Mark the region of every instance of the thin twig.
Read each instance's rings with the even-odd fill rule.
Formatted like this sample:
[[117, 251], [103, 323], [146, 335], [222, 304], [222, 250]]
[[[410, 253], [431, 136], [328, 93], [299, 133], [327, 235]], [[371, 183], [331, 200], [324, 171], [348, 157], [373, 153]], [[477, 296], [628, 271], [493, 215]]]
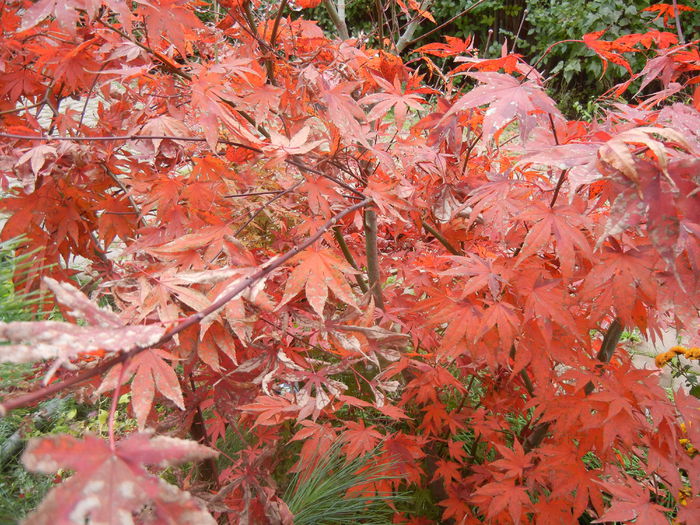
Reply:
[[8, 411], [28, 405], [62, 390], [81, 383], [107, 371], [117, 364], [125, 362], [147, 349], [161, 346], [191, 326], [198, 324], [201, 320], [214, 313], [245, 290], [284, 264], [296, 255], [312, 245], [345, 216], [368, 205], [372, 202], [372, 198], [367, 198], [362, 201], [346, 208], [332, 217], [311, 236], [282, 255], [269, 260], [257, 271], [241, 280], [239, 284], [217, 300], [208, 307], [189, 316], [169, 330], [154, 343], [144, 346], [136, 346], [129, 350], [92, 368], [63, 381], [53, 383], [35, 391], [17, 397], [0, 404], [0, 416], [5, 415]]
[[451, 245], [447, 239], [436, 229], [426, 222], [421, 220], [422, 225], [426, 231], [433, 235], [451, 254], [460, 256], [465, 254], [460, 250]]
[[147, 226], [144, 219], [140, 208], [133, 198], [133, 197], [128, 190], [121, 180], [110, 170], [106, 164], [102, 163], [103, 168], [108, 175], [119, 187], [124, 193], [132, 207], [137, 215], [137, 222], [143, 227]]
[[27, 111], [36, 108], [45, 104], [46, 100], [45, 96], [42, 100], [34, 104], [29, 105], [7, 110], [0, 111], [0, 116], [8, 114], [15, 113], [23, 111]]
[[285, 195], [293, 191], [305, 181], [300, 181], [285, 190], [283, 190], [257, 208], [255, 212], [251, 214], [247, 221], [235, 232], [234, 231], [233, 237], [237, 237], [263, 210], [273, 203], [281, 198]]
[[515, 50], [516, 44], [520, 36], [520, 34], [524, 25], [525, 20], [529, 12], [529, 8], [525, 8], [523, 12], [523, 16], [522, 17], [510, 51], [511, 55]]
[[[558, 198], [559, 193], [565, 179], [568, 170], [562, 169], [558, 181], [556, 185], [552, 199], [550, 203], [550, 208], [553, 208]], [[555, 143], [557, 146], [561, 144], [560, 143], [557, 133], [554, 121], [551, 113], [548, 114], [551, 129]]]
[[275, 18], [270, 39], [270, 46], [274, 47], [276, 40], [283, 11], [286, 6], [287, 6], [288, 0], [282, 0], [278, 9], [277, 14]]
[[223, 198], [237, 198], [253, 196], [270, 195], [278, 194], [283, 192], [285, 190], [275, 190], [273, 191], [265, 191], [253, 192], [241, 193], [237, 194], [223, 195]]
[[85, 100], [78, 123], [78, 128], [82, 127], [82, 126], [89, 102], [95, 87], [97, 83], [101, 73], [107, 66], [109, 62], [105, 62], [100, 68], [97, 73], [86, 96], [85, 95]]
[[419, 41], [430, 36], [439, 31], [445, 27], [469, 12], [482, 3], [487, 0], [478, 0], [478, 1], [451, 18], [445, 22], [441, 24], [429, 31], [411, 40], [405, 44], [404, 48], [413, 45]]
[[[162, 135], [134, 135], [112, 136], [85, 137], [47, 136], [43, 135], [39, 136], [23, 135], [4, 133], [0, 133], [0, 137], [22, 140], [51, 141], [99, 142], [141, 140], [168, 140], [190, 142], [207, 142], [207, 138], [199, 137], [172, 136]], [[365, 195], [356, 189], [333, 176], [311, 167], [295, 157], [287, 157], [283, 161], [304, 171], [309, 172], [328, 179], [361, 198], [364, 199]], [[219, 139], [217, 143], [234, 146], [258, 153], [262, 153], [264, 151], [257, 147], [237, 142], [227, 140]]]
[[[334, 236], [341, 249], [342, 252], [345, 258], [348, 262], [356, 271], [360, 271], [360, 267], [356, 262], [340, 230], [339, 226], [335, 226], [333, 229]], [[357, 283], [363, 293], [367, 293], [368, 289], [367, 285], [360, 274], [356, 274], [355, 277]]]
[[[137, 140], [167, 140], [191, 142], [207, 142], [207, 138], [199, 137], [176, 136], [164, 135], [134, 135], [100, 136], [70, 136], [24, 135], [5, 133], [0, 133], [0, 137], [22, 140], [70, 141], [79, 142], [105, 142], [116, 141], [114, 142]], [[218, 143], [244, 148], [261, 154], [261, 149], [256, 147], [237, 142], [226, 140], [219, 140]]]
[[679, 44], [684, 44], [684, 37], [681, 26], [680, 22], [678, 5], [677, 4], [677, 0], [672, 0], [673, 9], [674, 9], [675, 22], [678, 36], [679, 40]]

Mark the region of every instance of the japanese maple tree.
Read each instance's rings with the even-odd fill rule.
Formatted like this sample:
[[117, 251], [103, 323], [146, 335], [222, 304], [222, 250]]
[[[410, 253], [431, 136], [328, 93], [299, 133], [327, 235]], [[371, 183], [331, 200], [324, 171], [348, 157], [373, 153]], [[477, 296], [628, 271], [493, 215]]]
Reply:
[[[655, 341], [665, 329], [680, 329], [685, 342], [658, 361], [699, 358], [700, 333], [700, 58], [698, 42], [684, 40], [680, 22], [691, 7], [657, 4], [658, 22], [645, 33], [614, 38], [601, 30], [573, 41], [628, 72], [630, 78], [606, 95], [603, 117], [590, 121], [569, 120], [545, 90], [546, 78], [505, 43], [501, 57], [484, 57], [468, 37], [421, 45], [417, 25], [440, 30], [429, 11], [431, 1], [377, 3], [375, 33], [364, 37], [346, 26], [343, 1], [322, 2], [335, 29], [329, 34], [307, 16], [320, 0], [36, 0], [0, 0], [0, 165], [2, 240], [23, 236], [17, 255], [32, 254], [36, 268], [16, 286], [46, 293], [45, 309], [58, 308], [63, 318], [0, 324], [0, 361], [33, 362], [44, 384], [3, 397], [2, 414], [64, 392], [112, 399], [107, 435], [51, 436], [30, 441], [23, 458], [27, 469], [47, 473], [68, 469], [75, 474], [56, 486], [26, 523], [293, 523], [294, 517], [283, 497], [290, 473], [312, 469], [326, 451], [340, 449], [349, 462], [367, 454], [380, 477], [347, 492], [382, 496], [399, 491], [429, 503], [394, 507], [396, 523], [573, 523], [577, 522], [695, 523], [700, 512], [700, 402], [680, 390], [669, 398], [654, 371], [637, 369], [619, 341], [625, 329]], [[187, 493], [159, 478], [157, 468], [193, 461], [205, 462], [187, 477]], [[113, 425], [119, 400], [126, 393], [139, 432], [122, 436]], [[242, 442], [223, 468], [213, 460], [231, 432]], [[648, 59], [636, 73], [627, 59], [635, 53]]]

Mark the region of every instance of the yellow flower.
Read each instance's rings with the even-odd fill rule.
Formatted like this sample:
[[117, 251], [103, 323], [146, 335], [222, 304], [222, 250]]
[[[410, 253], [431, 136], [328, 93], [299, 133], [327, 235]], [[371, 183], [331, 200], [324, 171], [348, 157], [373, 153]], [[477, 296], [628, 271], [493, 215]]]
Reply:
[[700, 359], [700, 347], [694, 347], [688, 348], [678, 345], [671, 348], [666, 352], [660, 354], [655, 357], [655, 363], [657, 367], [661, 368], [673, 358], [677, 355], [682, 355], [689, 359]]

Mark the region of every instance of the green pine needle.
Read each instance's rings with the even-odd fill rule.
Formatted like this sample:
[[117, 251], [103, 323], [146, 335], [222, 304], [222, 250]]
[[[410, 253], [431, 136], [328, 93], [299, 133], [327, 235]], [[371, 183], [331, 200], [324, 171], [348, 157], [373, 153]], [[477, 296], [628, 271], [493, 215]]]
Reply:
[[390, 525], [393, 512], [389, 505], [403, 502], [406, 498], [403, 494], [389, 493], [378, 493], [371, 495], [361, 492], [348, 494], [348, 490], [384, 480], [396, 479], [400, 476], [386, 474], [386, 468], [392, 464], [376, 464], [380, 451], [376, 449], [366, 455], [347, 461], [340, 451], [342, 441], [337, 441], [317, 463], [310, 472], [296, 473], [283, 498], [294, 516], [294, 525], [325, 525], [355, 523], [378, 525]]

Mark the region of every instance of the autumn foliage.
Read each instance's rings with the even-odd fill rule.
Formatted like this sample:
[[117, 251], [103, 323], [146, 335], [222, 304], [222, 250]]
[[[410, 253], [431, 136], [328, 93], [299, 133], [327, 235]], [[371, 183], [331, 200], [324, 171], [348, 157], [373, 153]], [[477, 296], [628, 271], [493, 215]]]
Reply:
[[[284, 1], [106, 0], [2, 0], [0, 10], [0, 164], [2, 239], [25, 236], [17, 253], [33, 253], [37, 269], [17, 286], [46, 292], [45, 310], [57, 306], [63, 319], [0, 324], [0, 361], [33, 362], [46, 384], [4, 397], [0, 409], [6, 412], [66, 391], [85, 399], [112, 398], [109, 432], [104, 436], [53, 436], [30, 442], [23, 459], [28, 470], [75, 473], [51, 492], [27, 523], [265, 523], [293, 523], [293, 515], [282, 497], [291, 472], [309, 469], [335, 445], [350, 460], [369, 453], [388, 478], [355, 491], [401, 492], [415, 503], [395, 506], [395, 523], [571, 523], [582, 522], [697, 523], [700, 498], [700, 402], [679, 390], [670, 399], [654, 371], [635, 368], [619, 337], [634, 329], [652, 341], [669, 328], [680, 329], [689, 349], [700, 343], [700, 56], [697, 42], [683, 42], [672, 5], [654, 7], [661, 19], [644, 34], [613, 36], [598, 31], [568, 45], [588, 46], [610, 67], [625, 67], [630, 79], [605, 95], [599, 118], [583, 122], [566, 118], [545, 90], [545, 78], [506, 43], [501, 57], [483, 57], [471, 40], [452, 37], [424, 45], [407, 37], [392, 40], [388, 22], [371, 37], [333, 38]], [[117, 400], [126, 393], [140, 432], [126, 436], [114, 431]], [[425, 2], [396, 2], [395, 11], [406, 24], [433, 24]], [[158, 477], [158, 469], [194, 460], [182, 490]], [[243, 443], [222, 469], [212, 458], [232, 434]], [[636, 53], [648, 59], [643, 69], [634, 72], [627, 59]], [[309, 0], [291, 6], [314, 7], [321, 2]]]

